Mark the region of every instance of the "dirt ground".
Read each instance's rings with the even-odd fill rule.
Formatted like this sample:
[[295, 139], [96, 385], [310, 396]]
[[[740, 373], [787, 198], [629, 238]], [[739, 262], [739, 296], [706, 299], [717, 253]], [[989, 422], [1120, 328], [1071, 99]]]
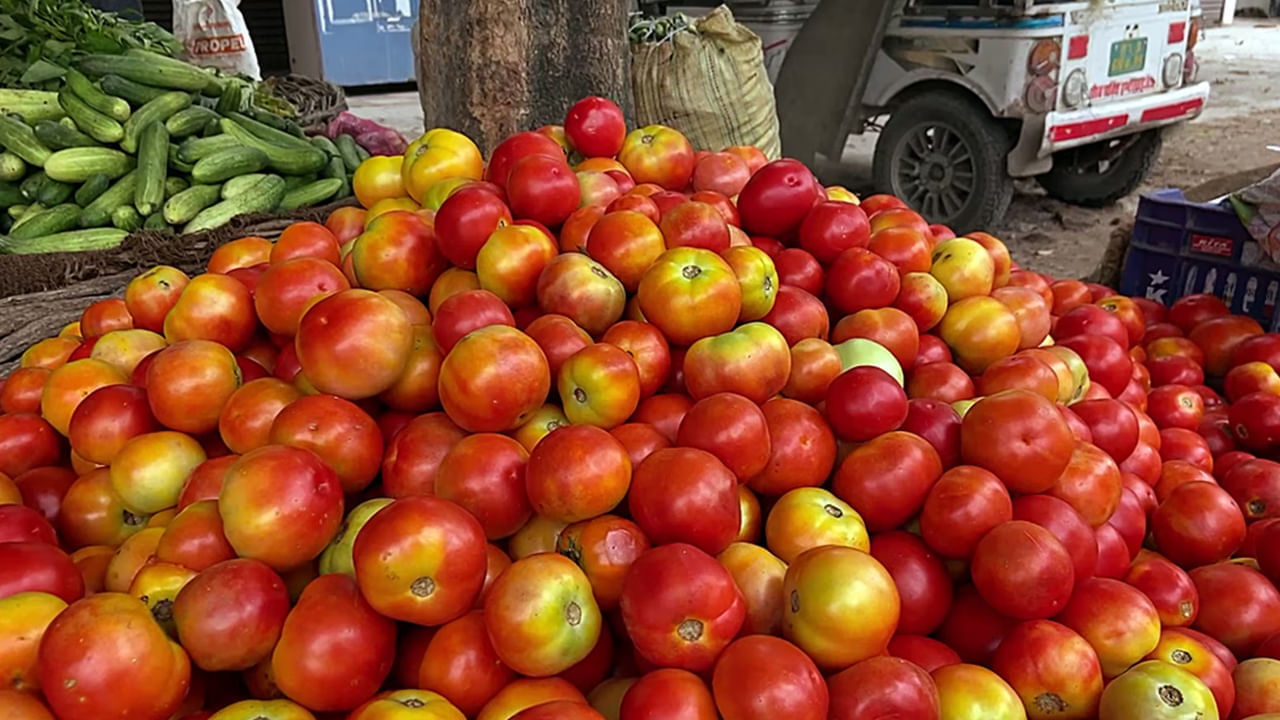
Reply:
[[[1204, 114], [1192, 122], [1175, 127], [1166, 133], [1162, 155], [1143, 190], [1173, 187], [1187, 189], [1226, 174], [1280, 162], [1280, 21], [1239, 20], [1231, 26], [1209, 28], [1196, 50], [1201, 65], [1200, 78], [1212, 83], [1212, 98]], [[1138, 202], [1136, 193], [1105, 209], [1079, 208], [1048, 198], [1034, 182], [1019, 183], [1014, 201], [1002, 225], [990, 230], [1007, 242], [1019, 264], [1063, 277], [1084, 277], [1098, 266], [1114, 226], [1133, 217]], [[350, 96], [351, 111], [395, 127], [411, 138], [422, 132], [422, 116], [415, 91]], [[854, 174], [868, 176], [873, 137], [853, 138], [844, 159]]]

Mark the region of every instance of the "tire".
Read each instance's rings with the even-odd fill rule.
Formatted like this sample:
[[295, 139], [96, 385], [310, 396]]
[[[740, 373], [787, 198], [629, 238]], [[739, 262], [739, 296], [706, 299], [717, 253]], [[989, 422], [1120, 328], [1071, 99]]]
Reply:
[[[1013, 144], [1009, 135], [977, 100], [951, 92], [930, 92], [913, 97], [894, 109], [876, 144], [873, 165], [873, 178], [877, 188], [900, 198], [931, 222], [945, 224], [960, 234], [992, 227], [1002, 218], [1012, 198], [1013, 185], [1006, 168], [1006, 157]], [[941, 148], [951, 148], [944, 155]]]
[[1146, 178], [1154, 165], [1162, 146], [1162, 133], [1158, 130], [1151, 130], [1119, 140], [1129, 142], [1117, 155], [1115, 150], [1108, 151], [1107, 145], [1116, 141], [1091, 145], [1075, 150], [1055, 154], [1053, 169], [1036, 179], [1050, 196], [1068, 203], [1089, 207], [1100, 207], [1109, 205], [1137, 189]]

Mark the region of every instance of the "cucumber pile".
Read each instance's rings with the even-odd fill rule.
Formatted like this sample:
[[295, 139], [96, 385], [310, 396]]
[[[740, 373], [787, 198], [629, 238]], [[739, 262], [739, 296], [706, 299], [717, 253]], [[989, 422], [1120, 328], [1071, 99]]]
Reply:
[[307, 138], [295, 122], [254, 106], [251, 85], [149, 50], [131, 49], [119, 55], [85, 55], [67, 70], [57, 92], [0, 88], [0, 253], [31, 253], [105, 249], [117, 246], [128, 233], [140, 228], [171, 229], [186, 233], [218, 227], [240, 214], [291, 210], [337, 200], [351, 194], [351, 174], [368, 153], [353, 142], [341, 146], [323, 137]]

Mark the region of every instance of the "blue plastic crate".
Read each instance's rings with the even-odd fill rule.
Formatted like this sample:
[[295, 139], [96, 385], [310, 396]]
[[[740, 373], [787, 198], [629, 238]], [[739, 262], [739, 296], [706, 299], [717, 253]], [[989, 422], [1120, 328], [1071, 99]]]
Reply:
[[1144, 297], [1169, 305], [1182, 296], [1199, 293], [1211, 293], [1223, 299], [1234, 312], [1252, 317], [1272, 331], [1280, 324], [1280, 313], [1275, 312], [1280, 292], [1280, 268], [1269, 261], [1241, 223], [1229, 203], [1196, 203], [1187, 201], [1180, 190], [1168, 189], [1145, 194], [1140, 199], [1130, 247], [1122, 270], [1120, 291], [1127, 295]]

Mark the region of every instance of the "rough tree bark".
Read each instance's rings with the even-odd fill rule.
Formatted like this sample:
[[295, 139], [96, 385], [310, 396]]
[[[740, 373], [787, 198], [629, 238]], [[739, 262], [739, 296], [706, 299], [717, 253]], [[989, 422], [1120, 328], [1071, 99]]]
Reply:
[[635, 5], [635, 0], [421, 0], [415, 47], [420, 96], [426, 127], [447, 126], [469, 135], [487, 153], [505, 136], [518, 131], [563, 122], [565, 112], [574, 101], [589, 94], [609, 97], [622, 106], [629, 119], [633, 115], [629, 48], [626, 31], [627, 14]]

